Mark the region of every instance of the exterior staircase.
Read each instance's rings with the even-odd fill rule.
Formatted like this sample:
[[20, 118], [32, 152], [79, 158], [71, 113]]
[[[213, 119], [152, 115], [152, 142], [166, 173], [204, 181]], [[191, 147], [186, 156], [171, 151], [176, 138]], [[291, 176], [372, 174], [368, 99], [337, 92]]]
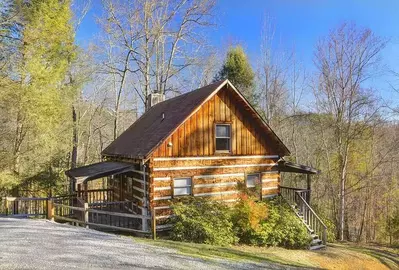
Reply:
[[326, 248], [327, 234], [327, 227], [310, 206], [308, 203], [308, 199], [310, 194], [310, 190], [295, 188], [280, 186], [281, 195], [290, 206], [295, 213], [302, 222], [307, 229], [312, 239], [311, 243], [309, 247], [310, 250], [317, 250]]

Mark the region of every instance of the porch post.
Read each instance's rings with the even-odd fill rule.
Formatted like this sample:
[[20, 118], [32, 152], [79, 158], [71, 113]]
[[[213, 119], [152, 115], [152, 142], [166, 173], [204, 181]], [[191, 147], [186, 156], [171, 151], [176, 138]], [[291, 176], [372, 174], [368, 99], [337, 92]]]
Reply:
[[307, 187], [308, 193], [306, 199], [308, 204], [310, 204], [311, 194], [311, 175], [309, 174], [305, 175], [307, 176]]
[[[146, 183], [147, 179], [146, 174], [146, 165], [143, 161], [141, 162], [143, 174], [143, 191], [144, 189], [143, 198], [143, 206], [142, 215], [148, 216], [148, 212], [147, 193], [147, 188]], [[147, 220], [148, 219], [144, 218], [142, 220], [142, 230], [144, 231], [148, 231], [148, 227]]]
[[83, 198], [85, 202], [88, 202], [88, 187], [87, 182], [83, 182], [84, 194], [84, 198]]

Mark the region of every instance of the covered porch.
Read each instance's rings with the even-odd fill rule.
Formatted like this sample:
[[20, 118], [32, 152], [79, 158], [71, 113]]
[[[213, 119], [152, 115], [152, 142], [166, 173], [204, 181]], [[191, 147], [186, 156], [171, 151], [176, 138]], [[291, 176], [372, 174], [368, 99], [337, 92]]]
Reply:
[[[70, 195], [61, 197], [54, 200], [54, 218], [60, 220], [80, 224], [87, 226], [101, 228], [106, 230], [125, 231], [139, 233], [150, 233], [151, 223], [151, 216], [148, 210], [148, 203], [147, 198], [145, 172], [138, 169], [137, 164], [111, 161], [101, 162], [77, 168], [66, 171], [66, 175], [70, 178]], [[141, 196], [127, 196], [125, 192], [128, 180], [135, 178], [136, 174], [142, 175], [140, 182], [135, 184], [136, 189], [142, 191]], [[103, 178], [102, 188], [90, 188], [90, 183]]]

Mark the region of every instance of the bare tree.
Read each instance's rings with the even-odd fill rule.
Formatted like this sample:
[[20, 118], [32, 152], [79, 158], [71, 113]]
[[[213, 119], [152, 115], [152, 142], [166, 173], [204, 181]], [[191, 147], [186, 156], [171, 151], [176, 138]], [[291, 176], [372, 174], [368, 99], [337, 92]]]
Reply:
[[126, 76], [132, 76], [134, 90], [139, 96], [143, 104], [147, 104], [147, 96], [152, 92], [158, 92], [164, 94], [168, 91], [173, 91], [173, 79], [184, 72], [187, 68], [198, 63], [196, 56], [206, 43], [202, 32], [204, 28], [212, 25], [212, 14], [215, 4], [213, 0], [202, 1], [198, 0], [192, 1], [185, 0], [167, 1], [146, 0], [134, 1], [117, 1], [104, 0], [103, 4], [107, 16], [99, 21], [115, 46], [115, 52], [121, 54], [120, 60], [111, 64], [105, 64], [109, 71], [114, 72], [121, 77], [119, 90], [123, 91]]
[[335, 143], [336, 148], [334, 149], [337, 160], [335, 169], [340, 182], [339, 195], [340, 204], [339, 215], [339, 239], [344, 240], [346, 197], [346, 186], [348, 174], [348, 161], [354, 141], [364, 135], [366, 131], [375, 119], [379, 109], [374, 96], [372, 92], [362, 87], [363, 83], [372, 75], [378, 62], [380, 53], [386, 43], [376, 36], [368, 29], [361, 29], [352, 24], [344, 24], [331, 32], [327, 39], [322, 39], [317, 46], [315, 57], [315, 63], [319, 75], [318, 86], [315, 90], [319, 112], [331, 116], [330, 124], [334, 131]]
[[260, 62], [258, 70], [258, 75], [257, 77], [259, 90], [260, 106], [268, 123], [276, 129], [278, 122], [278, 118], [284, 114], [284, 108], [286, 108], [288, 96], [287, 85], [287, 66], [290, 55], [283, 51], [279, 51], [273, 48], [275, 41], [275, 27], [271, 18], [267, 17], [264, 22], [261, 35], [262, 37]]

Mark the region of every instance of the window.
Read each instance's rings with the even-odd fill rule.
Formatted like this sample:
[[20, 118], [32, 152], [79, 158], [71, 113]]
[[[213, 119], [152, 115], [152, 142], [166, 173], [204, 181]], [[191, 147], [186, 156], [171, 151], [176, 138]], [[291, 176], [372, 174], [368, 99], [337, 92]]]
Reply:
[[173, 191], [173, 195], [176, 196], [191, 195], [191, 193], [192, 179], [189, 177], [185, 178], [175, 178], [173, 183], [174, 187]]
[[257, 187], [255, 186], [261, 183], [260, 180], [260, 174], [258, 173], [254, 174], [248, 174], [246, 178], [246, 187], [248, 188], [252, 188]]
[[230, 124], [216, 124], [216, 147], [216, 151], [229, 152], [230, 152], [230, 148], [231, 132], [231, 128]]

